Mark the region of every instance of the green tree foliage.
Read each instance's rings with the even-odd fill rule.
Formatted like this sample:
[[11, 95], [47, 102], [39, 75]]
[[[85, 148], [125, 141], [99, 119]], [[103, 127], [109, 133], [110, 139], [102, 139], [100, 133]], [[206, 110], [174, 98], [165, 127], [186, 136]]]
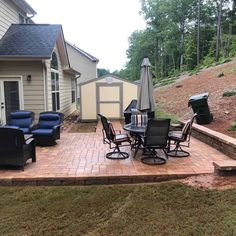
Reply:
[[132, 33], [129, 39], [129, 46], [127, 53], [128, 61], [126, 67], [120, 71], [116, 71], [117, 75], [121, 74], [131, 80], [135, 80], [139, 79], [140, 73], [140, 65], [144, 57], [148, 56], [152, 64], [152, 72], [156, 82], [160, 79], [176, 75], [185, 70], [192, 70], [200, 66], [207, 66], [218, 61], [222, 61], [230, 57], [234, 57], [236, 50], [236, 35], [235, 0], [140, 0], [141, 4], [141, 12], [147, 24], [147, 28], [142, 31], [136, 31]]
[[109, 74], [110, 74], [109, 68], [108, 70], [103, 68], [98, 68], [97, 71], [98, 77], [103, 76]]

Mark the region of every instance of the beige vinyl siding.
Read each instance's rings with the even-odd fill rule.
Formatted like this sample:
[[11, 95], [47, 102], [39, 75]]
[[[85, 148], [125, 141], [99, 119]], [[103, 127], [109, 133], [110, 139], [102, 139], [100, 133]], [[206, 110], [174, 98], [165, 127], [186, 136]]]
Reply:
[[73, 68], [81, 73], [81, 77], [78, 79], [78, 83], [84, 82], [95, 78], [97, 77], [97, 62], [94, 62], [89, 59], [85, 56], [80, 53], [75, 49], [69, 45], [67, 44], [66, 43], [69, 59], [70, 63], [72, 68]]
[[[65, 117], [69, 115], [74, 111], [76, 110], [76, 103], [71, 103], [71, 80], [72, 76], [65, 73], [63, 73], [60, 57], [57, 47], [55, 47], [54, 52], [56, 53], [58, 61], [59, 81], [60, 101], [60, 110], [58, 111], [62, 112], [65, 116]], [[51, 80], [51, 75], [50, 60], [47, 60], [46, 64], [47, 68], [48, 88], [48, 109], [51, 110], [52, 110], [52, 99]]]
[[[43, 73], [43, 69], [42, 62], [40, 61], [0, 61], [0, 76], [23, 76], [23, 97], [24, 109], [34, 111], [37, 119], [40, 112], [45, 111], [44, 100], [44, 90]], [[27, 75], [31, 75], [31, 82], [27, 82]]]
[[25, 13], [16, 8], [16, 6], [12, 4], [10, 0], [0, 0], [0, 40], [10, 26], [11, 24], [15, 24], [19, 23], [19, 13], [25, 16]]

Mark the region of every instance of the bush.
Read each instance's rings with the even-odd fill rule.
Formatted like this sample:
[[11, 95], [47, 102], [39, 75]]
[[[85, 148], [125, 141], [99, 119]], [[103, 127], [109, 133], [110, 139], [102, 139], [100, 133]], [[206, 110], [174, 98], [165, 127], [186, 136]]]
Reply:
[[217, 77], [219, 78], [224, 76], [224, 73], [222, 72], [218, 74]]
[[236, 95], [236, 92], [234, 91], [227, 91], [223, 93], [223, 97], [228, 97]]
[[227, 130], [232, 131], [236, 131], [236, 121], [234, 121], [233, 123], [232, 121], [230, 128]]

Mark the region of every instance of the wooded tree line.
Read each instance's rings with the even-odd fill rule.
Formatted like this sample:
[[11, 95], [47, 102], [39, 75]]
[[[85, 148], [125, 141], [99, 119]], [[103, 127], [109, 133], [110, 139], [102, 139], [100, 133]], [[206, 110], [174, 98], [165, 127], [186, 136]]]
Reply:
[[159, 79], [177, 75], [182, 72], [196, 69], [202, 66], [207, 66], [211, 65], [215, 62], [221, 62], [230, 58], [235, 57], [236, 49], [236, 29], [235, 6], [236, 0], [141, 0], [141, 12], [147, 24], [147, 29], [133, 32], [129, 39], [129, 47], [127, 51], [128, 62], [125, 68], [119, 71], [115, 71], [114, 74], [131, 80], [135, 80], [139, 79], [140, 71], [140, 65], [144, 57], [148, 56], [152, 64], [152, 72], [154, 78]]

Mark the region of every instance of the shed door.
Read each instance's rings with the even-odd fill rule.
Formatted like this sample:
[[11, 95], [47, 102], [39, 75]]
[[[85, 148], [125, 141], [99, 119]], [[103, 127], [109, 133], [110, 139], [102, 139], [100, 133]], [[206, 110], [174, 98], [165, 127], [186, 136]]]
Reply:
[[97, 113], [99, 113], [109, 118], [118, 118], [118, 119], [122, 117], [123, 105], [123, 87], [122, 83], [115, 83], [111, 84], [103, 83], [97, 83]]

